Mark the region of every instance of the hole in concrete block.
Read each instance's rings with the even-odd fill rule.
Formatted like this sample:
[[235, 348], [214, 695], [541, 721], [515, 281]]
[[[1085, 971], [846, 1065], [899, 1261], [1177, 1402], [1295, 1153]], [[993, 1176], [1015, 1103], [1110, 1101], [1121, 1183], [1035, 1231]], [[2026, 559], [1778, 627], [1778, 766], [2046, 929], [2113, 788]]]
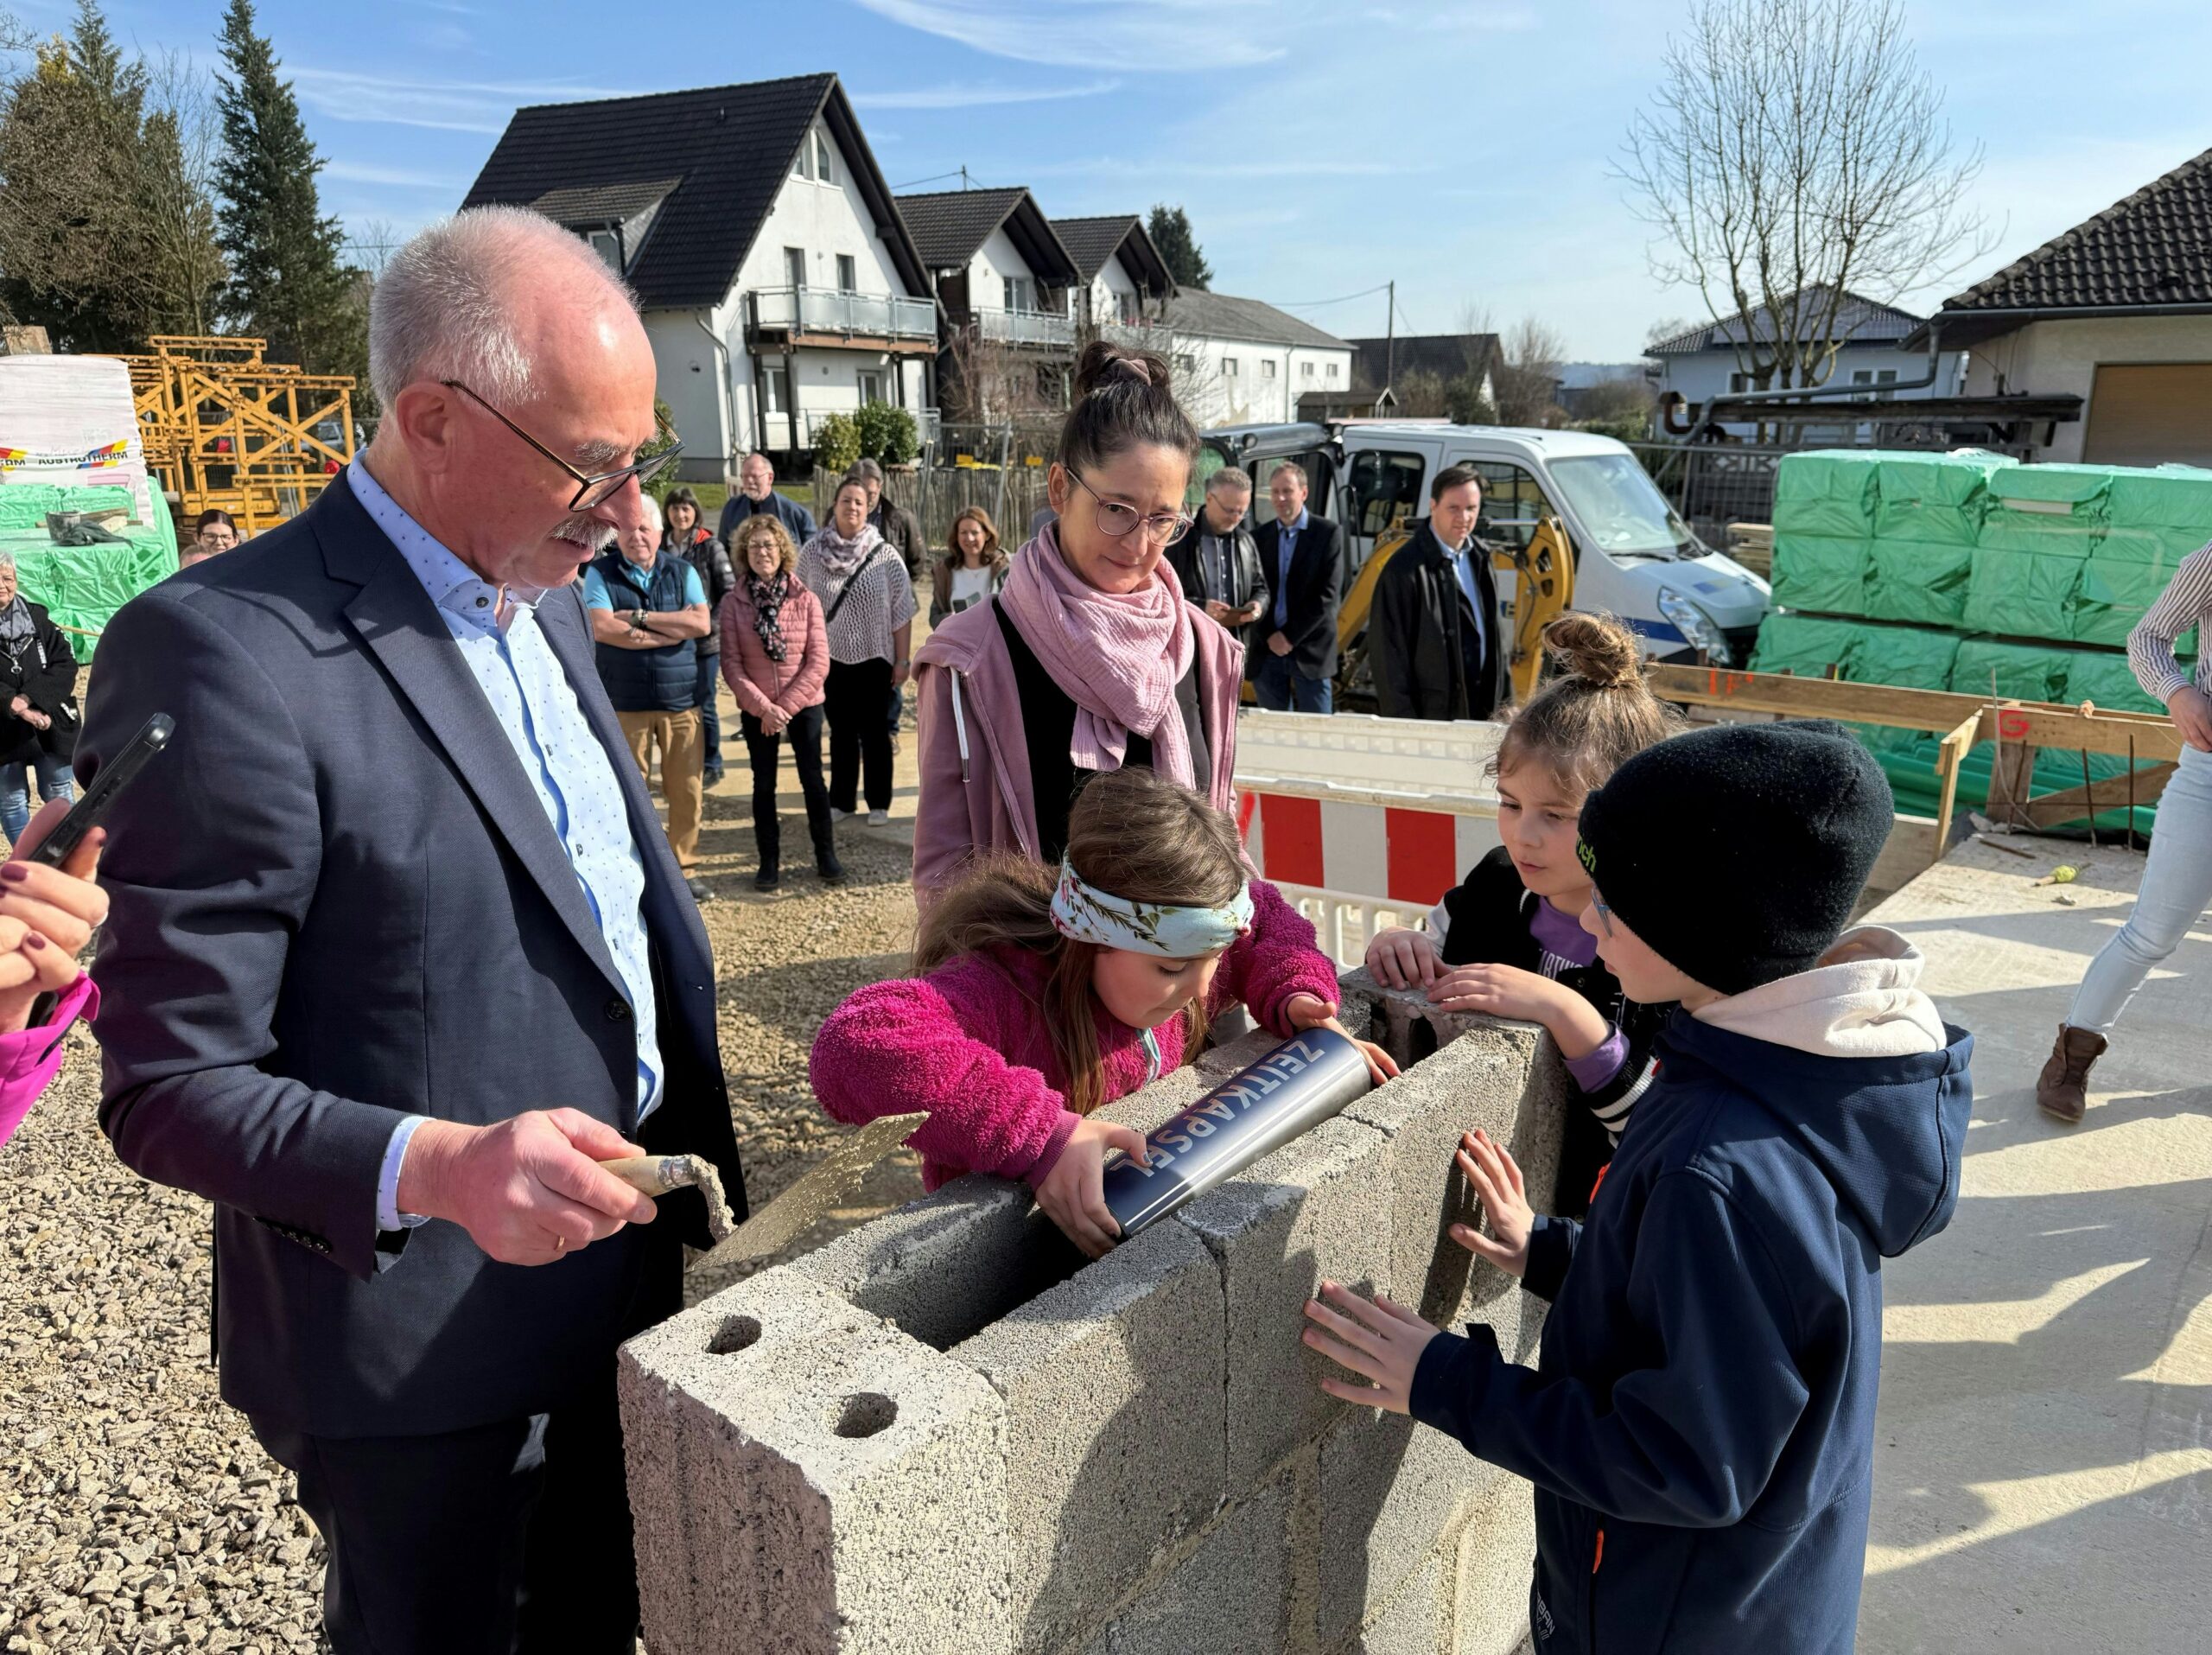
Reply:
[[723, 1355], [737, 1353], [748, 1348], [759, 1340], [763, 1332], [762, 1325], [757, 1318], [742, 1314], [727, 1316], [709, 1341], [708, 1348], [710, 1354]]
[[864, 1438], [876, 1435], [891, 1425], [897, 1417], [897, 1404], [893, 1399], [878, 1393], [859, 1393], [847, 1399], [835, 1429], [837, 1436], [847, 1438]]
[[1434, 1055], [1439, 1048], [1439, 1035], [1435, 1024], [1427, 1018], [1416, 1016], [1411, 1020], [1408, 1030], [1407, 1052], [1400, 1057], [1402, 1066], [1408, 1066]]
[[954, 1246], [915, 1248], [856, 1286], [849, 1296], [856, 1308], [895, 1322], [901, 1330], [938, 1352], [947, 1352], [1075, 1275], [1088, 1261], [1042, 1213], [1001, 1206], [982, 1213], [961, 1228]]

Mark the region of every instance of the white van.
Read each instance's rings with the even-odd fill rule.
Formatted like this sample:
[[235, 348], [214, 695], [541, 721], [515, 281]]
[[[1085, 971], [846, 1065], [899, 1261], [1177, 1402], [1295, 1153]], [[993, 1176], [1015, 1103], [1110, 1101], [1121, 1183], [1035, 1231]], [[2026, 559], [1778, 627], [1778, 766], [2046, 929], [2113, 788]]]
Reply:
[[[1429, 481], [1444, 468], [1468, 464], [1481, 478], [1484, 506], [1477, 533], [1498, 547], [1525, 546], [1541, 517], [1557, 516], [1570, 534], [1575, 557], [1574, 608], [1616, 614], [1645, 637], [1661, 659], [1692, 660], [1700, 650], [1715, 665], [1745, 665], [1770, 599], [1767, 582], [1702, 544], [1662, 497], [1630, 449], [1613, 438], [1589, 433], [1419, 422], [1351, 421], [1224, 428], [1205, 434], [1199, 481], [1225, 463], [1240, 466], [1255, 477], [1254, 511], [1262, 524], [1272, 518], [1266, 478], [1281, 459], [1295, 459], [1309, 474], [1309, 509], [1344, 526], [1350, 550], [1346, 583], [1394, 521], [1427, 517]], [[1511, 582], [1500, 580], [1500, 609], [1511, 614]]]

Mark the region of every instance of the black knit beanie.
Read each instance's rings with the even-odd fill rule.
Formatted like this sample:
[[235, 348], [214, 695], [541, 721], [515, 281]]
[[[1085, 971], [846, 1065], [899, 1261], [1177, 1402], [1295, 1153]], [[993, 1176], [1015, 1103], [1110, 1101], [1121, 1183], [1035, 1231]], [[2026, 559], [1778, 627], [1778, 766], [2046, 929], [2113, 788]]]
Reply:
[[1709, 988], [1731, 995], [1811, 968], [1841, 933], [1894, 823], [1894, 803], [1885, 776], [1872, 755], [1842, 726], [1830, 720], [1714, 726], [1666, 740], [1629, 760], [1586, 800], [1580, 815], [1579, 855], [1605, 905], [1669, 964]]

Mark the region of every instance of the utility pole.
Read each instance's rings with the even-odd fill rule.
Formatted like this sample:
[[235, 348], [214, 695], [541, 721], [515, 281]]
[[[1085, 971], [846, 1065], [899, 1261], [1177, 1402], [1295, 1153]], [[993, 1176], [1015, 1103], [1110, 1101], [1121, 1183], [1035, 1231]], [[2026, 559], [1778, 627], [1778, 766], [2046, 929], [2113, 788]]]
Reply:
[[1384, 391], [1394, 395], [1395, 362], [1395, 279], [1389, 283], [1388, 311], [1386, 317], [1386, 370]]

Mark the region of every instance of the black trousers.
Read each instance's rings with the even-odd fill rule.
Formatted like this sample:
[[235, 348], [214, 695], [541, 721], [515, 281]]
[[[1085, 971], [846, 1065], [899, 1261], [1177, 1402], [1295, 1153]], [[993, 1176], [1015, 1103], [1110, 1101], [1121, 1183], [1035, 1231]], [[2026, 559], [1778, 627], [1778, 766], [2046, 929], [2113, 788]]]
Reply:
[[701, 654], [698, 660], [697, 703], [702, 712], [703, 768], [709, 773], [722, 769], [717, 698], [721, 684], [718, 652]]
[[[257, 1418], [250, 1422], [264, 1448], [297, 1477], [299, 1500], [326, 1541], [325, 1630], [334, 1655], [632, 1655], [640, 1616], [612, 1349], [602, 1370], [572, 1403], [553, 1411], [429, 1436], [316, 1437]], [[665, 1258], [657, 1247], [627, 1327], [635, 1333], [681, 1308], [681, 1262], [672, 1233]]]
[[833, 807], [850, 812], [858, 810], [857, 796], [864, 770], [867, 807], [871, 810], [888, 810], [893, 796], [893, 760], [886, 710], [892, 686], [892, 663], [880, 658], [857, 663], [830, 663], [826, 684], [824, 706], [830, 737], [830, 799]]
[[741, 730], [747, 750], [753, 782], [752, 804], [753, 827], [760, 864], [764, 869], [777, 869], [780, 863], [780, 825], [777, 805], [778, 746], [787, 741], [804, 799], [810, 833], [818, 868], [834, 854], [834, 833], [829, 795], [823, 774], [821, 745], [824, 718], [823, 708], [817, 704], [795, 714], [781, 733], [770, 735], [753, 715], [741, 712]]

